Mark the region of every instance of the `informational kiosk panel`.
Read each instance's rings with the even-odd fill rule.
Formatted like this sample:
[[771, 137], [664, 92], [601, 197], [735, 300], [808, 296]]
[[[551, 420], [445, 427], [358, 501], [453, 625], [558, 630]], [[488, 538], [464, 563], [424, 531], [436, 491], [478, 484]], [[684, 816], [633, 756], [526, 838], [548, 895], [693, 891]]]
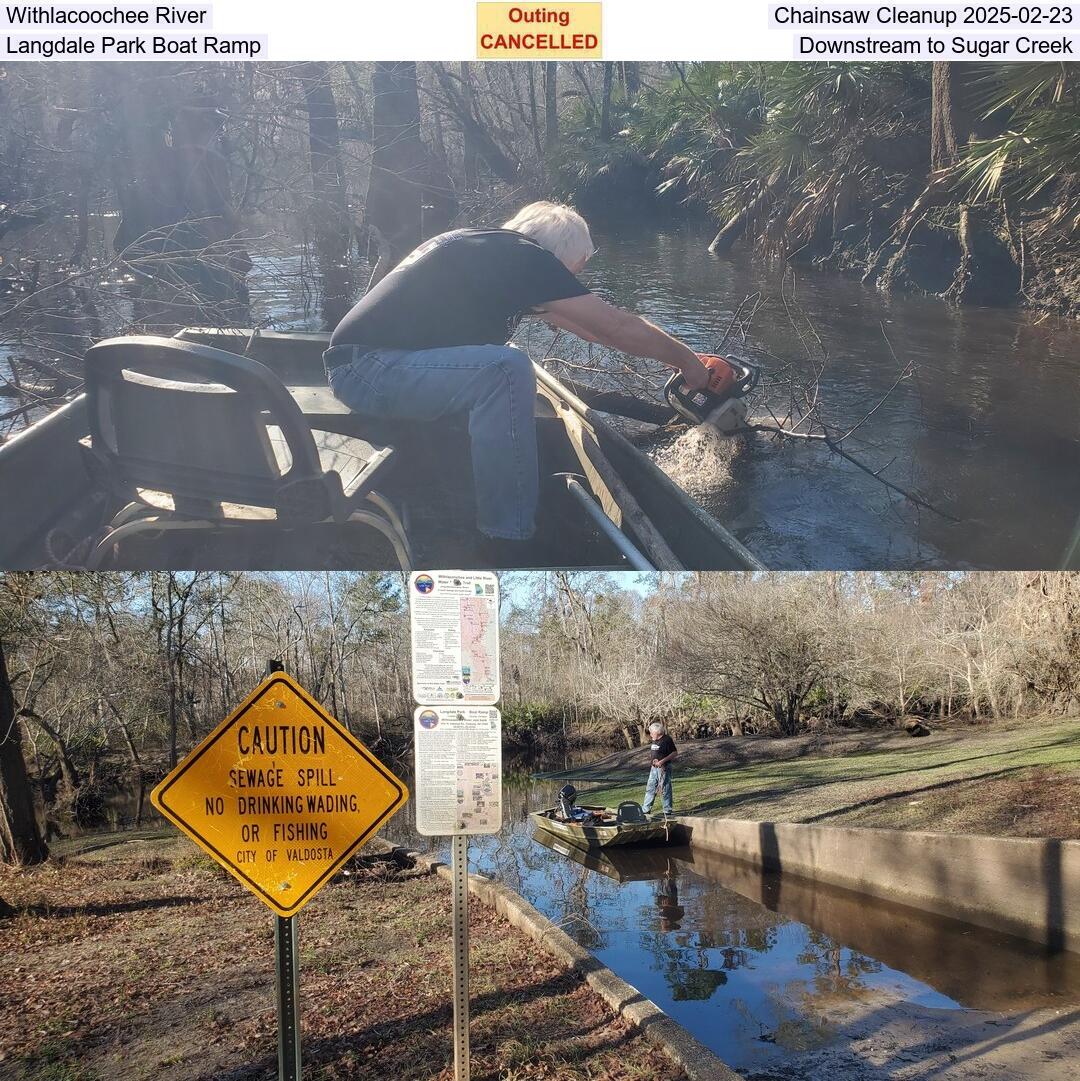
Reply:
[[498, 627], [499, 601], [497, 576], [489, 572], [438, 572], [414, 572], [410, 577], [410, 601], [413, 691], [415, 701], [424, 705], [495, 705], [500, 694]]
[[338, 869], [408, 798], [406, 787], [357, 740], [285, 673], [276, 673], [262, 683], [160, 783], [151, 796], [157, 809], [281, 917], [292, 916], [307, 903]]
[[501, 718], [499, 711], [492, 707], [419, 707], [414, 714], [414, 736], [416, 779], [416, 816], [418, 832], [425, 836], [496, 834], [502, 826], [502, 773]]

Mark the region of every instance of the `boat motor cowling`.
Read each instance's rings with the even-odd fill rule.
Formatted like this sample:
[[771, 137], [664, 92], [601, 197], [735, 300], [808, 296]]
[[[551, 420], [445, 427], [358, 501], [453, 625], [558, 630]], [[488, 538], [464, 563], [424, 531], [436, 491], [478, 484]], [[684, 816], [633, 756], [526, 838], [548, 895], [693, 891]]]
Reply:
[[577, 792], [576, 788], [570, 784], [566, 784], [559, 790], [558, 797], [558, 806], [561, 817], [565, 820], [572, 820], [574, 816], [574, 805], [576, 800]]

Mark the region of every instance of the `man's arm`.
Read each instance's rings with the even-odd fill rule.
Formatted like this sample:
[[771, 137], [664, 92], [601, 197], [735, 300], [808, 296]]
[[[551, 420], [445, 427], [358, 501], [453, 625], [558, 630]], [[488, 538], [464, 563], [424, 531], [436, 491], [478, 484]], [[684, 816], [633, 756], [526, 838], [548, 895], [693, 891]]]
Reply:
[[539, 313], [550, 324], [570, 332], [586, 340], [602, 344], [633, 356], [653, 358], [681, 372], [691, 390], [705, 389], [709, 381], [709, 373], [693, 350], [642, 317], [615, 307], [591, 293], [583, 296], [548, 302]]

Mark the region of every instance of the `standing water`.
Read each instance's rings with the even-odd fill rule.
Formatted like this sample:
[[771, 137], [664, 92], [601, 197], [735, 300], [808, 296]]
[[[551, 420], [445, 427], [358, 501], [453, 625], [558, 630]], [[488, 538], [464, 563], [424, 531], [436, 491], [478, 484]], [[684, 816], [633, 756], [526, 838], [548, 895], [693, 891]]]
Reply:
[[[726, 441], [700, 430], [651, 448], [655, 459], [772, 568], [1043, 568], [1061, 566], [1080, 515], [1080, 323], [1014, 309], [953, 308], [933, 298], [890, 296], [835, 273], [806, 269], [796, 274], [794, 297], [829, 354], [820, 385], [821, 415], [842, 430], [862, 418], [890, 388], [904, 365], [913, 364], [915, 376], [901, 383], [846, 447], [876, 469], [892, 462], [884, 475], [961, 520], [955, 523], [897, 500], [874, 480], [821, 447], [758, 435]], [[660, 233], [639, 227], [604, 236], [583, 277], [601, 296], [650, 318], [701, 352], [714, 350], [743, 297], [760, 290], [766, 303], [753, 320], [746, 343], [727, 347], [764, 366], [766, 383], [789, 364], [804, 378], [818, 349], [805, 331], [801, 340], [784, 305], [784, 270], [739, 253], [722, 259], [707, 254], [708, 237], [693, 229]], [[598, 368], [621, 366], [622, 360], [592, 350], [591, 359], [565, 335], [554, 352]], [[773, 404], [786, 405], [787, 389], [773, 387]], [[534, 356], [543, 353], [542, 335], [535, 334]]]

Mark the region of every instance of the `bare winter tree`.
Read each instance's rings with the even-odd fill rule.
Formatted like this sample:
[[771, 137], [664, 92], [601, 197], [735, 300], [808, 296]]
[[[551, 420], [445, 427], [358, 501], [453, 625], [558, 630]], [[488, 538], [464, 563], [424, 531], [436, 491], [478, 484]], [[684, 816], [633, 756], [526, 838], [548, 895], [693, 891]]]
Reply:
[[25, 865], [40, 863], [48, 858], [48, 848], [41, 835], [34, 808], [33, 793], [23, 754], [21, 725], [16, 715], [14, 698], [9, 678], [4, 648], [0, 641], [0, 858], [6, 863]]

